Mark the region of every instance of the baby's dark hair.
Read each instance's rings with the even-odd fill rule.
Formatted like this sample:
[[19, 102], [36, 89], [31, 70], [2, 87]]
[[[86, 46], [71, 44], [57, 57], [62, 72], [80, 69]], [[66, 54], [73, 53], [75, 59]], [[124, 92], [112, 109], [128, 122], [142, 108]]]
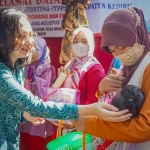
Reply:
[[140, 88], [136, 86], [132, 85], [127, 85], [127, 86], [122, 89], [122, 90], [118, 92], [114, 98], [113, 97], [112, 102], [111, 104], [118, 108], [120, 110], [128, 109], [131, 114], [134, 115], [131, 117], [136, 117], [139, 113], [141, 109], [144, 102], [145, 97], [144, 94]]

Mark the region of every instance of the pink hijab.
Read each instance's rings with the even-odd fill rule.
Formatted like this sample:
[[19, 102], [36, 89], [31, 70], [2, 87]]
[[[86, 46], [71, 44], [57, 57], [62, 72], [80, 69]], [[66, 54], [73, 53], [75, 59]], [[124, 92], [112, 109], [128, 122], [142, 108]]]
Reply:
[[130, 46], [132, 47], [137, 41], [137, 43], [145, 46], [144, 53], [142, 57], [140, 59], [135, 65], [131, 66], [124, 66], [123, 71], [123, 75], [125, 78], [124, 83], [123, 81], [123, 86], [127, 84], [131, 78], [133, 74], [138, 67], [141, 62], [145, 56], [148, 52], [150, 47], [150, 43], [148, 37], [148, 32], [145, 25], [144, 20], [144, 16], [142, 10], [139, 9], [135, 7], [132, 7], [135, 11], [140, 17], [140, 24], [137, 24], [137, 20], [134, 13], [127, 9], [119, 9], [114, 11], [107, 16], [104, 22], [102, 29], [102, 41], [101, 48], [105, 51], [109, 53], [108, 46]]

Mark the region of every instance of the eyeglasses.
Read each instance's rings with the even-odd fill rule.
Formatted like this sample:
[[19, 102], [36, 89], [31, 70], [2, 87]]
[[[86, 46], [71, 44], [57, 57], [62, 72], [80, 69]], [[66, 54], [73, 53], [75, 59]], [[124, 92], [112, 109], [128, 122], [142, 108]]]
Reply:
[[32, 33], [23, 32], [20, 34], [16, 35], [17, 38], [21, 40], [25, 40], [26, 41], [32, 38], [33, 38], [33, 39], [37, 37], [37, 33], [31, 32]]

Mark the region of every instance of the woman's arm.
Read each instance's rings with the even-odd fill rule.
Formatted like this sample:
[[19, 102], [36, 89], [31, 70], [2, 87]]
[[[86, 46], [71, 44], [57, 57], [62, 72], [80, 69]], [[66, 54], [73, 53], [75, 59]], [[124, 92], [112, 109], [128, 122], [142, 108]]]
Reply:
[[15, 80], [12, 74], [12, 72], [6, 69], [1, 69], [0, 74], [0, 84], [1, 82], [0, 90], [1, 95], [0, 93], [1, 104], [2, 102], [5, 107], [5, 105], [7, 106], [12, 105], [10, 106], [18, 108], [19, 111], [24, 112], [24, 111], [28, 112], [33, 116], [43, 117], [59, 119], [77, 119], [78, 117], [78, 106], [69, 104], [65, 104], [61, 103], [57, 104], [53, 102], [46, 102], [44, 103], [41, 98], [40, 100], [38, 97], [33, 96], [31, 92], [27, 90]]
[[[74, 124], [72, 124], [67, 122], [63, 123], [63, 128], [75, 128], [75, 126], [77, 130], [83, 132], [85, 132], [85, 125], [87, 116], [92, 114], [96, 114], [98, 117], [104, 119], [102, 120], [111, 121], [120, 122], [122, 119], [122, 121], [127, 120], [132, 116], [130, 115], [132, 114], [128, 113], [128, 110], [118, 111], [118, 109], [117, 109], [112, 105], [110, 105], [106, 103], [100, 102], [102, 103], [97, 103], [86, 105], [79, 105], [79, 116], [84, 116], [79, 118], [81, 119], [75, 120], [70, 121]], [[91, 110], [91, 106], [93, 105], [93, 107]], [[55, 125], [58, 125], [56, 122]]]
[[[103, 116], [103, 104], [99, 103], [97, 104], [85, 105], [79, 106], [71, 104], [67, 104], [50, 102], [43, 102], [42, 100], [35, 96], [33, 96], [31, 92], [27, 90], [14, 79], [13, 74], [12, 72], [5, 68], [3, 70], [1, 65], [0, 76], [0, 81], [1, 85], [0, 86], [0, 96], [2, 109], [5, 109], [5, 107], [10, 107], [11, 109], [14, 107], [18, 109], [18, 111], [24, 112], [24, 111], [28, 112], [33, 116], [47, 118], [61, 119], [65, 120], [74, 119], [78, 119], [79, 116], [94, 115], [101, 117]], [[112, 105], [108, 105], [107, 107], [108, 109], [113, 111], [117, 111], [117, 109], [113, 106]]]

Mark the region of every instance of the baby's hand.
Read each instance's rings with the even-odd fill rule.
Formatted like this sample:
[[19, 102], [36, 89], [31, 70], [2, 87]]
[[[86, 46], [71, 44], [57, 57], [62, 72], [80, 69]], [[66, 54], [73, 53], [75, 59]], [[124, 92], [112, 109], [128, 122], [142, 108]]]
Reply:
[[45, 119], [43, 118], [37, 117], [33, 117], [29, 114], [31, 113], [25, 112], [24, 111], [23, 115], [25, 119], [31, 122], [35, 125], [39, 125], [45, 123]]

